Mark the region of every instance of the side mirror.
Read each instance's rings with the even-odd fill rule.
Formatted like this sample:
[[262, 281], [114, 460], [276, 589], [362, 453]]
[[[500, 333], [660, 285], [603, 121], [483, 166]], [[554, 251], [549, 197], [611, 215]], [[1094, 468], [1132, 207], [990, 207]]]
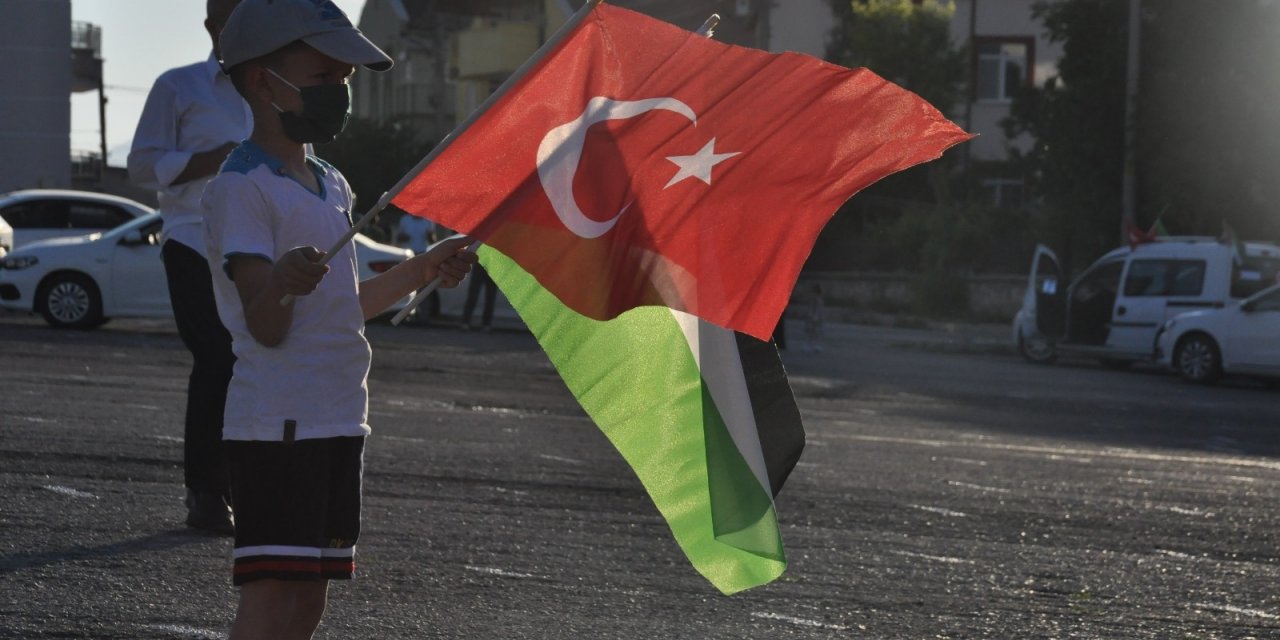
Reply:
[[1256, 309], [1256, 301], [1249, 301], [1241, 304], [1240, 307], [1241, 311], [1245, 313], [1253, 313]]

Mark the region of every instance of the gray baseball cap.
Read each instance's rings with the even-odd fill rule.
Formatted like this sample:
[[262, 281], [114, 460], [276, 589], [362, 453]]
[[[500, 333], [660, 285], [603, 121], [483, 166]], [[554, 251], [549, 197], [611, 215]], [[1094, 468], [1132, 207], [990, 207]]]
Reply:
[[271, 53], [299, 39], [327, 56], [352, 65], [361, 65], [374, 71], [384, 71], [392, 67], [393, 60], [366, 38], [331, 0], [243, 0], [230, 15], [220, 34], [219, 45], [223, 68], [228, 70], [239, 64]]

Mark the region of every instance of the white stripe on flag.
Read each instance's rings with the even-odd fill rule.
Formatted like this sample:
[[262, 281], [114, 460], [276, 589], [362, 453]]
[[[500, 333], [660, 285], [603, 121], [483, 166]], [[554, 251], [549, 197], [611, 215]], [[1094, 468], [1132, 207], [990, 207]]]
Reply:
[[690, 314], [670, 308], [688, 343], [699, 371], [735, 445], [772, 503], [772, 492], [749, 393], [734, 332], [710, 323]]

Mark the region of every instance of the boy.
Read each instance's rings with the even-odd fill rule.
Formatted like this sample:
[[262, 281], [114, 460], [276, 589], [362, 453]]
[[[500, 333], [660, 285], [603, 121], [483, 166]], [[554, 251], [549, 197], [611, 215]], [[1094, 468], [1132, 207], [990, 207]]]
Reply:
[[[331, 141], [344, 127], [350, 108], [348, 81], [356, 65], [385, 71], [393, 62], [359, 33], [336, 6], [326, 0], [244, 0], [229, 18], [219, 39], [223, 65], [254, 114], [254, 133], [234, 150], [205, 192], [207, 254], [212, 270], [219, 314], [231, 333], [237, 361], [228, 393], [224, 429], [236, 522], [233, 582], [242, 589], [230, 639], [311, 638], [326, 606], [328, 579], [349, 579], [354, 571], [354, 545], [359, 534], [360, 488], [364, 436], [368, 434], [366, 385], [371, 352], [363, 333], [363, 322], [439, 275], [445, 286], [456, 286], [476, 260], [463, 238], [446, 241], [367, 282], [357, 284], [353, 245], [349, 243], [326, 265], [319, 264], [323, 251], [350, 229], [351, 192], [341, 173], [320, 159], [305, 155], [304, 144]], [[298, 296], [282, 307], [284, 294]]]

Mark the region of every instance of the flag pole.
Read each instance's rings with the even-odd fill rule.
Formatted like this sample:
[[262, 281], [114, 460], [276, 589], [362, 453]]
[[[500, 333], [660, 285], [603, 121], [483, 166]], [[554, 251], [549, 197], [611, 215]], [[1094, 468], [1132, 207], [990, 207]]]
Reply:
[[[503, 97], [539, 63], [564, 40], [568, 38], [602, 0], [589, 0], [518, 68], [477, 108], [389, 190], [383, 193], [374, 206], [352, 225], [351, 229], [332, 245], [319, 264], [324, 265], [365, 227], [407, 186], [418, 173], [450, 146], [457, 137], [472, 125]], [[282, 307], [293, 301], [294, 295], [286, 295], [279, 301]]]
[[721, 19], [720, 15], [713, 13], [696, 32], [699, 35], [709, 38], [714, 37], [714, 30], [718, 25]]

